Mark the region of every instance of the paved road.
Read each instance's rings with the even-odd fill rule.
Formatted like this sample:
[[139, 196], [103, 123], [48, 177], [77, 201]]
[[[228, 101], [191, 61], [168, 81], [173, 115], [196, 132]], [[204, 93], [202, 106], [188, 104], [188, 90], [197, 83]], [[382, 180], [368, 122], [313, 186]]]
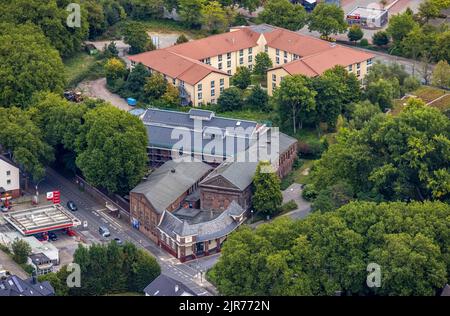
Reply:
[[297, 209], [282, 215], [283, 216], [289, 216], [293, 219], [298, 219], [303, 218], [307, 216], [311, 210], [311, 203], [303, 199], [302, 194], [303, 188], [302, 190], [301, 184], [294, 183], [287, 188], [287, 189], [282, 192], [283, 198], [283, 203], [288, 203], [291, 199], [295, 201], [298, 207]]
[[97, 80], [89, 81], [85, 81], [81, 82], [78, 86], [78, 90], [79, 90], [85, 95], [95, 98], [102, 99], [109, 102], [116, 107], [123, 110], [128, 111], [134, 108], [129, 106], [124, 98], [120, 97], [120, 96], [109, 91], [106, 86], [106, 78], [102, 78]]
[[[40, 190], [44, 191], [61, 190], [61, 202], [64, 206], [68, 200], [74, 201], [78, 207], [78, 211], [74, 213], [82, 222], [88, 221], [88, 229], [81, 228], [78, 230], [80, 234], [88, 243], [101, 242], [107, 242], [112, 239], [117, 237], [124, 241], [129, 241], [146, 250], [156, 257], [161, 267], [162, 273], [167, 275], [184, 283], [198, 295], [210, 295], [216, 291], [212, 285], [207, 282], [200, 283], [201, 279], [198, 271], [190, 265], [182, 263], [162, 250], [154, 243], [138, 231], [132, 228], [129, 224], [112, 217], [106, 211], [104, 205], [101, 205], [87, 194], [80, 191], [76, 185], [59, 175], [52, 173], [48, 173], [46, 179], [40, 184]], [[111, 237], [107, 238], [102, 238], [98, 232], [98, 226], [107, 226], [111, 233]], [[206, 286], [210, 291], [205, 290]], [[198, 261], [202, 262], [203, 258]]]

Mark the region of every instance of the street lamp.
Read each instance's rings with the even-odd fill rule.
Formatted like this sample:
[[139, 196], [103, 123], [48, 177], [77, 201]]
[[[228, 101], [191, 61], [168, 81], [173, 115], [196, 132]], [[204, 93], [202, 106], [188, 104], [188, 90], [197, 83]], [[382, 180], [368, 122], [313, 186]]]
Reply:
[[43, 178], [39, 181], [38, 182], [35, 187], [36, 191], [36, 202], [38, 205], [39, 201], [39, 196], [38, 187], [41, 182], [45, 180], [45, 177]]

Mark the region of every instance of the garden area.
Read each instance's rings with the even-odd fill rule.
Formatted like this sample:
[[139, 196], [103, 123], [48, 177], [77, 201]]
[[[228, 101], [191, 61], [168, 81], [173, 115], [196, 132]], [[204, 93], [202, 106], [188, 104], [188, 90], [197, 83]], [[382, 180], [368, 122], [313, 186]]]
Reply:
[[394, 100], [394, 105], [391, 113], [396, 116], [406, 104], [409, 99], [414, 98], [418, 98], [424, 101], [428, 105], [436, 108], [443, 112], [449, 111], [450, 107], [450, 92], [436, 87], [426, 86], [421, 86], [421, 87], [405, 96], [404, 98]]
[[92, 80], [104, 77], [104, 74], [102, 58], [100, 55], [90, 55], [83, 51], [81, 51], [76, 53], [72, 56], [67, 58], [63, 61], [65, 69], [66, 81], [68, 87], [75, 87], [79, 83], [84, 80]]

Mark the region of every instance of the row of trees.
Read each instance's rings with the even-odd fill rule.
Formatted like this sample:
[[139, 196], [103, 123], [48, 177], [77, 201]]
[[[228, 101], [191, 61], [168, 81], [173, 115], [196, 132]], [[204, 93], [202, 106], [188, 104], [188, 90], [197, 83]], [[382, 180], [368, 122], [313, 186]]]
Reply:
[[126, 193], [138, 183], [147, 169], [146, 163], [147, 159], [146, 151], [147, 137], [145, 128], [139, 119], [106, 103], [89, 100], [83, 103], [74, 104], [53, 93], [42, 92], [34, 96], [29, 108], [25, 110], [16, 107], [8, 108], [0, 108], [0, 139], [2, 139], [2, 151], [10, 153], [13, 159], [35, 180], [41, 179], [45, 174], [45, 167], [56, 159], [60, 162], [64, 163], [67, 168], [75, 171], [79, 169], [89, 182], [95, 185], [106, 189], [110, 192]]
[[121, 247], [114, 241], [106, 245], [95, 244], [87, 248], [81, 245], [77, 249], [74, 254], [74, 262], [80, 266], [81, 272], [81, 287], [77, 287], [69, 288], [66, 283], [69, 273], [66, 266], [56, 273], [50, 273], [39, 277], [39, 281], [49, 281], [54, 288], [57, 296], [64, 296], [70, 295], [81, 296], [88, 295], [86, 296], [131, 292], [142, 293], [143, 289], [157, 277], [161, 273], [161, 269], [155, 258], [150, 255], [145, 251], [137, 248], [134, 244], [127, 242]]
[[[448, 283], [450, 274], [450, 245], [448, 219], [450, 215], [450, 208], [448, 204], [430, 201], [407, 203], [398, 202], [377, 204], [372, 202], [353, 202], [342, 207], [335, 212], [321, 213], [314, 213], [302, 220], [293, 221], [285, 216], [271, 223], [262, 225], [254, 230], [248, 227], [243, 227], [228, 238], [222, 249], [222, 254], [218, 262], [208, 274], [222, 295], [334, 295], [339, 291], [344, 295], [436, 295]], [[369, 287], [366, 282], [369, 275], [368, 266], [371, 262], [377, 264], [380, 270], [378, 277], [381, 282], [379, 287]]]
[[333, 4], [319, 3], [312, 12], [311, 14], [307, 14], [303, 6], [293, 3], [288, 0], [269, 0], [265, 5], [263, 10], [259, 15], [259, 19], [263, 22], [295, 31], [300, 29], [307, 25], [310, 31], [317, 31], [322, 34], [320, 35], [327, 36], [334, 34], [344, 33], [348, 26], [344, 16], [344, 11], [339, 7]]

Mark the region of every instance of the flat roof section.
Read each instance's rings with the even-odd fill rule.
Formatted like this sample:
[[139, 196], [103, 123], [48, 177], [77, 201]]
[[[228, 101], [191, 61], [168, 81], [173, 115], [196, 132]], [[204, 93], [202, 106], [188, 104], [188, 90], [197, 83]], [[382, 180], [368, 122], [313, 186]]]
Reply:
[[63, 206], [58, 204], [54, 205], [48, 205], [30, 209], [9, 213], [4, 215], [4, 219], [18, 230], [21, 234], [25, 236], [43, 232], [50, 231], [72, 227], [75, 227], [81, 225], [81, 221], [66, 210], [65, 210]]
[[358, 16], [370, 19], [379, 17], [387, 11], [388, 10], [375, 8], [361, 7], [358, 6], [346, 15], [347, 17], [352, 16]]

